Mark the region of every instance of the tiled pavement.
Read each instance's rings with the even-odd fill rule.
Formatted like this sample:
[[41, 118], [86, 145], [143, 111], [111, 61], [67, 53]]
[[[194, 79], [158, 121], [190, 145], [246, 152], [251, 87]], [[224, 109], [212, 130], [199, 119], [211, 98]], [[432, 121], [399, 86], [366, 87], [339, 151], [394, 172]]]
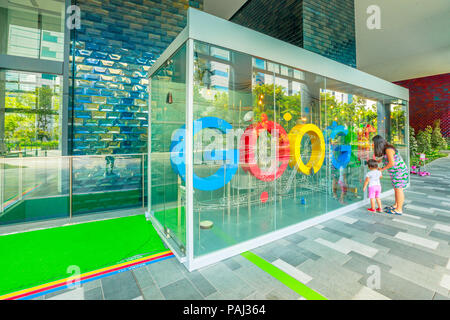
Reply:
[[[412, 186], [406, 193], [405, 215], [370, 214], [363, 208], [253, 250], [258, 255], [329, 299], [450, 299], [450, 197], [449, 186], [450, 157], [434, 161], [427, 169], [433, 173], [428, 177], [412, 177]], [[227, 260], [190, 273], [173, 258], [84, 284], [81, 288], [56, 292], [44, 298], [49, 299], [303, 299], [298, 294], [243, 257], [236, 256]], [[392, 198], [384, 200], [384, 204], [392, 204]]]

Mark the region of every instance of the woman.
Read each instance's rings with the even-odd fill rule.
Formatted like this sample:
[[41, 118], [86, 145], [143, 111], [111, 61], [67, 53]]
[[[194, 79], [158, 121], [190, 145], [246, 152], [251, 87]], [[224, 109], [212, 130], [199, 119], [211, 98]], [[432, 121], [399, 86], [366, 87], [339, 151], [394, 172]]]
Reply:
[[[385, 208], [385, 213], [401, 215], [403, 212], [404, 195], [403, 188], [407, 187], [409, 175], [407, 166], [396, 148], [388, 143], [384, 138], [378, 135], [373, 138], [374, 148], [374, 153], [376, 157], [382, 157], [384, 167], [378, 170], [383, 171], [388, 170], [390, 175], [395, 193], [395, 205]], [[381, 159], [377, 161], [381, 163]]]

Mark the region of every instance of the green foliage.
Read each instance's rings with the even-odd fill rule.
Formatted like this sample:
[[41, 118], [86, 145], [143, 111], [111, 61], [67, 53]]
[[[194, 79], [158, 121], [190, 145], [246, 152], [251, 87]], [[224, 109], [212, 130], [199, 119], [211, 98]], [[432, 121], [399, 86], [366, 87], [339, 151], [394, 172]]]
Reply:
[[439, 119], [435, 121], [433, 129], [431, 136], [431, 148], [434, 150], [443, 150], [447, 149], [447, 143], [446, 139], [442, 136], [440, 126], [440, 119]]
[[416, 138], [417, 140], [418, 148], [418, 152], [427, 154], [426, 153], [431, 151], [432, 150], [431, 141], [431, 135], [433, 130], [430, 125], [424, 130], [419, 130], [419, 131]]
[[416, 157], [417, 153], [418, 153], [418, 145], [417, 141], [415, 137], [415, 132], [414, 128], [410, 126], [409, 129], [410, 153], [410, 157], [412, 158]]

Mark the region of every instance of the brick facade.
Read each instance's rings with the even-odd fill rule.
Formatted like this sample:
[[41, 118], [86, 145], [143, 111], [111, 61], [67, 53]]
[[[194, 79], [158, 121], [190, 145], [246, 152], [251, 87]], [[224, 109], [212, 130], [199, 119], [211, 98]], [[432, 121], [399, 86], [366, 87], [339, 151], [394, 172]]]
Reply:
[[438, 75], [394, 82], [399, 85], [408, 88], [410, 93], [410, 100], [409, 104], [410, 112], [410, 125], [414, 128], [416, 132], [419, 130], [424, 130], [427, 125], [433, 125], [434, 121], [441, 118], [441, 131], [444, 136], [450, 137], [450, 73]]
[[186, 11], [189, 6], [202, 9], [204, 0], [102, 0], [79, 0], [74, 3], [81, 8], [81, 29], [73, 32], [71, 60], [74, 62], [71, 83], [73, 97], [69, 109], [70, 118], [69, 125], [70, 149], [73, 155], [94, 154], [119, 154], [144, 153], [147, 149], [148, 110], [147, 103], [147, 74], [150, 67], [184, 27], [186, 23]]
[[249, 0], [230, 20], [234, 22], [306, 49], [350, 66], [356, 67], [356, 51], [355, 28], [354, 0]]

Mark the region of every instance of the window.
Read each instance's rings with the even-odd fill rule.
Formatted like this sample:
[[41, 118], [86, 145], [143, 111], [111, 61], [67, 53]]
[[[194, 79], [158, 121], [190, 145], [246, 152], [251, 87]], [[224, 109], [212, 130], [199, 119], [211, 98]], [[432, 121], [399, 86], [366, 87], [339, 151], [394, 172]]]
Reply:
[[60, 115], [62, 108], [62, 76], [7, 70], [0, 70], [0, 154], [7, 157], [20, 156], [41, 156], [60, 155], [60, 138], [61, 134]]
[[64, 45], [64, 1], [42, 0], [8, 0], [6, 1], [0, 1], [0, 54], [58, 61], [63, 61]]

